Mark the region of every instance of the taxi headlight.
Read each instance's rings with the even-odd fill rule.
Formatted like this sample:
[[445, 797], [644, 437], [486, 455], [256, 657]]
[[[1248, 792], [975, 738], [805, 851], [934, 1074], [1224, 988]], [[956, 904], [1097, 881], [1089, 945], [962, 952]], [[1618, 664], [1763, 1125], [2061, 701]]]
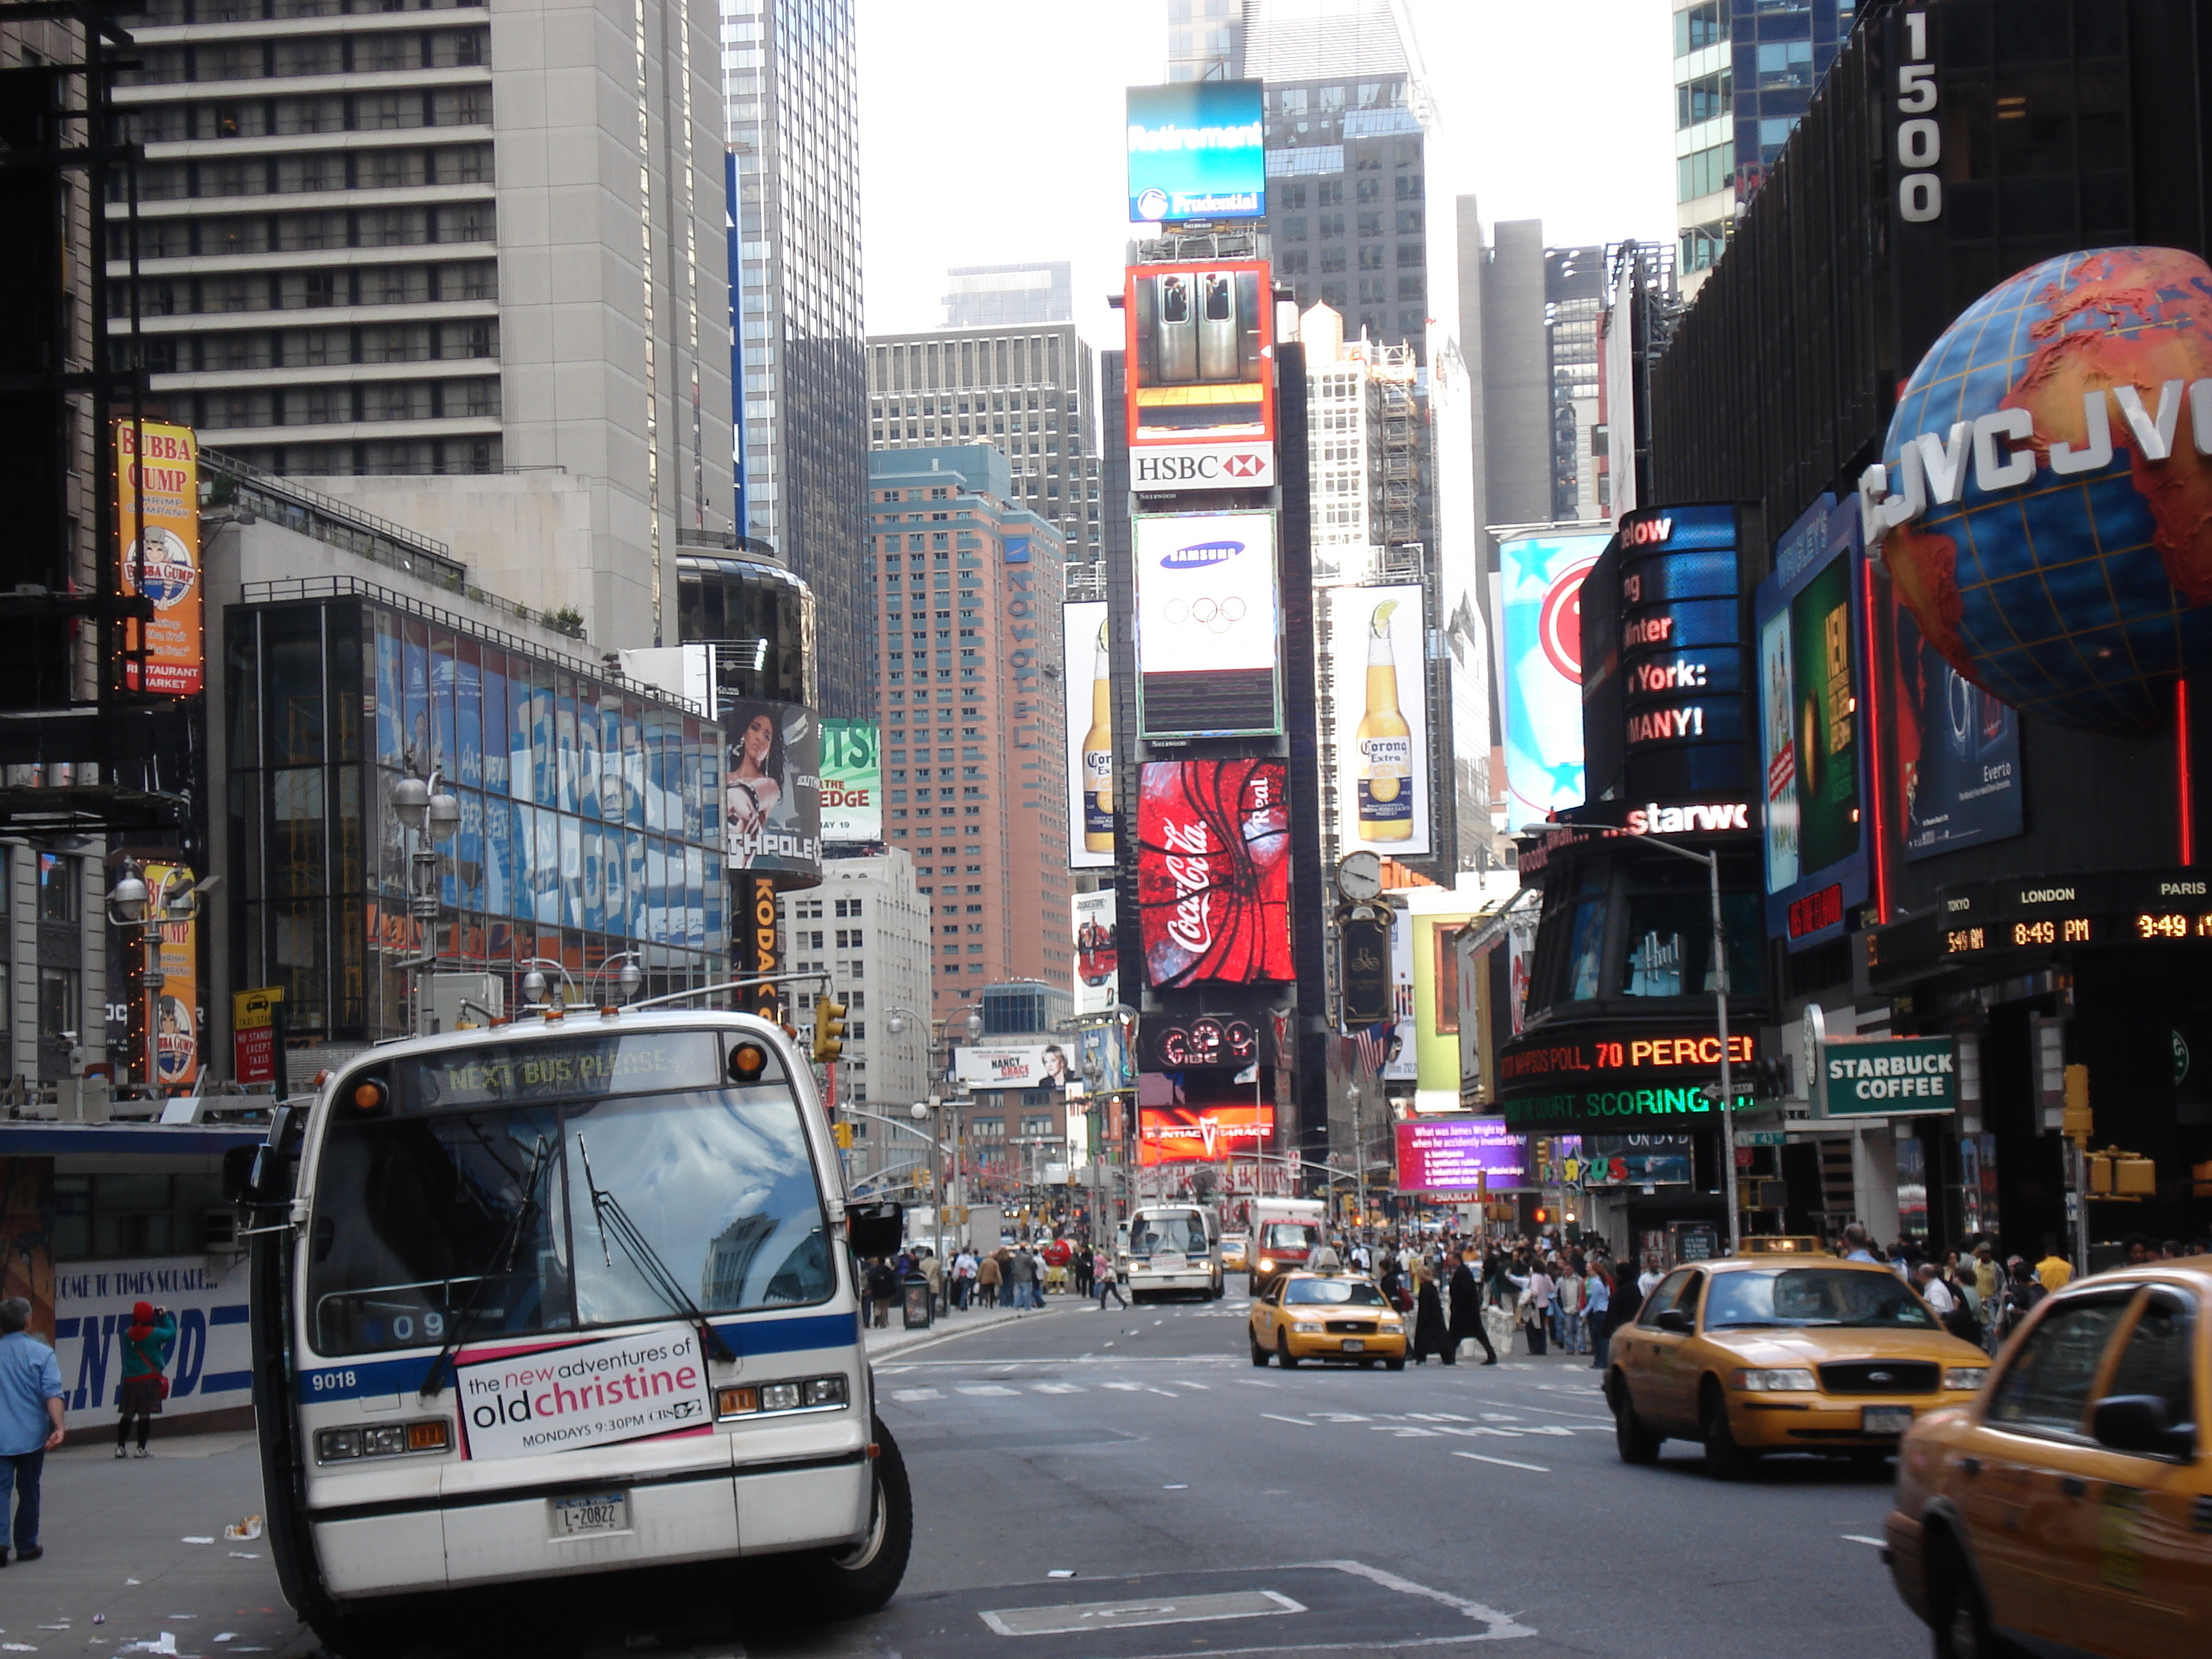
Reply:
[[1942, 1385], [1945, 1390], [1978, 1390], [1988, 1378], [1988, 1368], [1980, 1366], [1946, 1367]]
[[1294, 1334], [1322, 1334], [1324, 1327], [1319, 1322], [1294, 1322], [1292, 1328]]
[[1731, 1386], [1739, 1390], [1770, 1392], [1814, 1391], [1818, 1385], [1814, 1373], [1810, 1369], [1784, 1368], [1780, 1369], [1739, 1369], [1731, 1374]]

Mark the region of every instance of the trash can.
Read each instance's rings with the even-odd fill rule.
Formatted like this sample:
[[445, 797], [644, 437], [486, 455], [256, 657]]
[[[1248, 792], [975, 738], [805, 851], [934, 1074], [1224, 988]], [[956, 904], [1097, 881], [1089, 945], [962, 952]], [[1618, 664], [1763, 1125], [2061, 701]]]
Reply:
[[927, 1279], [918, 1273], [908, 1277], [902, 1283], [903, 1326], [907, 1329], [928, 1328], [933, 1323], [932, 1296]]

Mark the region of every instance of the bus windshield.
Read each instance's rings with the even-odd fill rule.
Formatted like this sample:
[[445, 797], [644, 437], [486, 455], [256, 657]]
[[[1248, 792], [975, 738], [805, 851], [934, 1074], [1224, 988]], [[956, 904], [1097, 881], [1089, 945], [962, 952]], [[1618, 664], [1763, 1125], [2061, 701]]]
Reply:
[[785, 1087], [704, 1089], [667, 1094], [332, 1121], [319, 1157], [307, 1282], [310, 1339], [317, 1352], [331, 1357], [441, 1344], [465, 1307], [467, 1340], [668, 1318], [676, 1311], [617, 1239], [602, 1234], [584, 1171], [621, 1205], [702, 1310], [715, 1315], [823, 1302], [835, 1287], [828, 1224], [796, 1102]]
[[1206, 1255], [1209, 1248], [1203, 1221], [1194, 1212], [1139, 1216], [1132, 1230], [1129, 1249], [1133, 1255], [1146, 1255], [1164, 1252], [1179, 1252], [1187, 1255]]

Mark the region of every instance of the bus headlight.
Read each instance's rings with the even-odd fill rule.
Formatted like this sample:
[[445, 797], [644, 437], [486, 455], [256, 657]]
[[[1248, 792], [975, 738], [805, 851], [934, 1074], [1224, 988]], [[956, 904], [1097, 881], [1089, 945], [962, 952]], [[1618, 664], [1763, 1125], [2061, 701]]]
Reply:
[[722, 1419], [754, 1415], [805, 1410], [828, 1410], [845, 1407], [851, 1402], [848, 1377], [838, 1375], [748, 1386], [726, 1386], [716, 1390], [716, 1416]]
[[419, 1453], [442, 1453], [452, 1448], [452, 1429], [449, 1420], [438, 1419], [407, 1423], [376, 1425], [364, 1428], [325, 1429], [318, 1432], [315, 1442], [317, 1462], [325, 1463]]

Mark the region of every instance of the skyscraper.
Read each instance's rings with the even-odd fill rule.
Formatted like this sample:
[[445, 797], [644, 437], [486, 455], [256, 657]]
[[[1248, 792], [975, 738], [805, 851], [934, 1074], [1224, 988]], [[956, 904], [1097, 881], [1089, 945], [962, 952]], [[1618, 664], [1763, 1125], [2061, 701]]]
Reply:
[[1064, 704], [1058, 682], [1043, 666], [1060, 664], [1064, 553], [1056, 527], [1020, 507], [1006, 459], [987, 441], [921, 447], [871, 456], [868, 555], [879, 568], [861, 591], [880, 606], [886, 841], [913, 854], [921, 892], [932, 902], [935, 951], [930, 1012], [941, 1018], [975, 1000], [986, 985], [1020, 978], [1070, 989], [1073, 964], [1070, 936]]
[[854, 0], [722, 0], [724, 91], [734, 176], [738, 268], [732, 272], [741, 339], [740, 529], [769, 544], [818, 594], [822, 710], [830, 715], [866, 716], [876, 712], [868, 660], [871, 620], [866, 590], [866, 400], [860, 270]]
[[942, 299], [947, 312], [943, 326], [1000, 328], [1068, 322], [1073, 319], [1071, 263], [1059, 261], [954, 268], [948, 270], [948, 291]]
[[1597, 246], [1545, 249], [1545, 313], [1550, 368], [1553, 481], [1550, 517], [1556, 520], [1591, 521], [1608, 517], [1609, 499], [1600, 477], [1600, 383], [1599, 320], [1607, 300], [1606, 248]]
[[1092, 354], [1070, 322], [1027, 326], [955, 329], [871, 337], [868, 343], [869, 441], [873, 452], [987, 441], [1010, 460], [1012, 501], [1056, 527], [1071, 565], [1087, 565], [1100, 556], [1098, 409]]
[[[575, 616], [602, 647], [674, 643], [675, 549], [683, 536], [730, 529], [728, 348], [713, 14], [670, 1], [340, 10], [337, 6], [194, 7], [161, 0], [131, 19], [140, 65], [117, 94], [131, 138], [142, 141], [137, 296], [155, 399], [211, 445], [275, 473], [326, 475], [325, 489], [463, 549], [487, 586]], [[131, 315], [127, 205], [106, 204], [115, 329]]]
[[1676, 99], [1678, 270], [1684, 297], [1692, 296], [1726, 245], [1735, 218], [1761, 185], [1856, 20], [1858, 0], [1674, 0], [1674, 80]]

